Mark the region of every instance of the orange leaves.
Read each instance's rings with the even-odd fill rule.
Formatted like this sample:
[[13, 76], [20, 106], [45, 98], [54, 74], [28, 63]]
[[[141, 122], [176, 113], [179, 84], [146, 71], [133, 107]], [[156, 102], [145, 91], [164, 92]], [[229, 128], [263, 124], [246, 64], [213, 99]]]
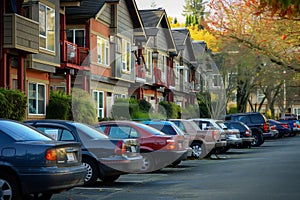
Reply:
[[287, 37], [287, 35], [285, 34], [283, 35], [282, 36], [282, 40], [285, 40]]

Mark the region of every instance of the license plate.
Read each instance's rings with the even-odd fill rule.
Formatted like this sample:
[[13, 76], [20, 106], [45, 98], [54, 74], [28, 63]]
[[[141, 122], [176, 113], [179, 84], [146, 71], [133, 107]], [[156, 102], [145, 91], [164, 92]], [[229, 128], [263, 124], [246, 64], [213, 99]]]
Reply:
[[131, 146], [131, 152], [136, 153], [136, 149], [135, 146]]
[[75, 161], [75, 158], [74, 153], [67, 153], [67, 159], [70, 163], [71, 162]]
[[182, 143], [179, 143], [178, 145], [179, 149], [182, 149]]

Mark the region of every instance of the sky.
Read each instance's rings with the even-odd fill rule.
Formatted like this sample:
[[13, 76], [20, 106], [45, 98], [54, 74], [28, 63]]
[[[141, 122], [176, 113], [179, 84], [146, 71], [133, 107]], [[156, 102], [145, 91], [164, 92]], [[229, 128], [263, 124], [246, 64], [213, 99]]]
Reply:
[[173, 17], [171, 18], [177, 17], [178, 21], [180, 22], [184, 22], [185, 20], [186, 19], [182, 16], [183, 10], [184, 0], [136, 0], [136, 4], [137, 4], [139, 10], [147, 9], [151, 9], [151, 4], [153, 1], [155, 2], [157, 6], [156, 8], [161, 8], [165, 9], [168, 17]]

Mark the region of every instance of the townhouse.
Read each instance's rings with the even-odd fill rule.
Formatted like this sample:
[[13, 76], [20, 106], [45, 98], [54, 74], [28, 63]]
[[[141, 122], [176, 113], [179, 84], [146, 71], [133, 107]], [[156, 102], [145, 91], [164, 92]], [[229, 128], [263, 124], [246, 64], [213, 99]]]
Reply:
[[46, 106], [49, 100], [50, 90], [61, 90], [71, 95], [71, 89], [75, 87], [88, 91], [95, 101], [98, 117], [111, 117], [112, 106], [116, 98], [129, 98], [144, 99], [151, 103], [154, 108], [162, 101], [175, 102], [183, 108], [190, 104], [196, 104], [195, 93], [200, 91], [200, 78], [199, 63], [195, 56], [195, 51], [188, 30], [184, 29], [171, 30], [165, 9], [138, 10], [135, 0], [83, 0], [79, 1], [73, 0], [41, 0], [37, 1], [29, 0], [3, 0], [0, 6], [0, 24], [3, 29], [0, 33], [0, 87], [11, 89], [18, 89], [25, 92], [28, 97], [28, 110], [26, 118], [44, 118], [46, 113]]

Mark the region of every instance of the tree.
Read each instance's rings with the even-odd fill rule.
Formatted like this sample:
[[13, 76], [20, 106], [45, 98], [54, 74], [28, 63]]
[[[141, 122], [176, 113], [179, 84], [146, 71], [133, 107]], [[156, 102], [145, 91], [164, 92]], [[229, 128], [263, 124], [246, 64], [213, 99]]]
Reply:
[[295, 17], [300, 17], [300, 1], [296, 0], [261, 0], [260, 3], [259, 12], [264, 12], [270, 10], [273, 14], [277, 14], [282, 17], [286, 17], [286, 16], [290, 18]]
[[156, 1], [153, 0], [151, 3], [150, 7], [152, 8], [156, 8], [157, 6], [157, 5]]
[[256, 11], [260, 8], [259, 0], [242, 0], [238, 1], [224, 0], [222, 1], [212, 0], [208, 6], [210, 9], [210, 14], [205, 23], [205, 28], [217, 37], [231, 38], [239, 42], [239, 43], [247, 45], [250, 49], [256, 49], [261, 54], [267, 57], [270, 61], [287, 69], [292, 69], [296, 71], [300, 71], [299, 63], [300, 59], [300, 50], [299, 48], [300, 44], [299, 40], [300, 32], [298, 31], [300, 27], [300, 21], [280, 18], [274, 16], [272, 12], [268, 11], [261, 13]]

